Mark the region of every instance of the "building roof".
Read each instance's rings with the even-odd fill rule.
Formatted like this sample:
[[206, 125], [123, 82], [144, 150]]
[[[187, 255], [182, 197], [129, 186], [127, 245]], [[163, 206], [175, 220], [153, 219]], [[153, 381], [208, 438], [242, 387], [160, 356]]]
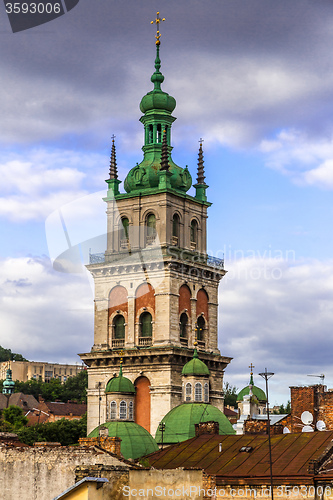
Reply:
[[33, 395], [26, 395], [20, 392], [21, 393], [14, 393], [10, 395], [9, 399], [8, 406], [13, 405], [18, 406], [25, 411], [27, 411], [34, 408], [37, 408], [39, 403], [38, 402]]
[[117, 437], [121, 438], [121, 452], [124, 458], [127, 459], [131, 458], [136, 459], [158, 450], [158, 447], [154, 439], [148, 431], [138, 424], [134, 422], [122, 421], [109, 421], [95, 428], [88, 436], [90, 438], [99, 436], [99, 431], [100, 427], [106, 427], [109, 432], [109, 437]]
[[[217, 476], [217, 484], [237, 484], [237, 480], [246, 484], [258, 484], [263, 480], [270, 480], [268, 437], [264, 435], [252, 435], [224, 436], [203, 434], [197, 437], [159, 451], [147, 457], [151, 466], [158, 469], [173, 469], [178, 467], [203, 469], [207, 474]], [[333, 453], [333, 430], [323, 432], [285, 434], [271, 436], [273, 471], [274, 480], [286, 478], [305, 481], [312, 478], [319, 468]], [[220, 442], [223, 446], [220, 453]]]
[[47, 407], [49, 413], [59, 416], [83, 416], [87, 411], [87, 404], [83, 403], [79, 403], [67, 402], [68, 403], [60, 402], [45, 402], [38, 406], [41, 406], [37, 409], [41, 409]]
[[[236, 434], [231, 424], [227, 418], [218, 408], [206, 403], [184, 403], [170, 410], [167, 415], [163, 418], [164, 429], [163, 434], [163, 444], [171, 444], [184, 441], [195, 436], [195, 424], [212, 421], [218, 422], [220, 435], [227, 434]], [[155, 438], [158, 444], [162, 444], [162, 432], [158, 427]]]
[[102, 485], [108, 482], [108, 479], [104, 478], [88, 477], [86, 477], [67, 489], [62, 493], [54, 498], [53, 500], [58, 500], [66, 498], [70, 493], [77, 489], [81, 487], [82, 484], [87, 483], [94, 483]]
[[182, 370], [182, 375], [189, 376], [193, 375], [196, 376], [209, 376], [210, 372], [207, 366], [204, 362], [200, 360], [198, 356], [197, 350], [195, 347], [193, 357], [190, 361], [185, 364]]

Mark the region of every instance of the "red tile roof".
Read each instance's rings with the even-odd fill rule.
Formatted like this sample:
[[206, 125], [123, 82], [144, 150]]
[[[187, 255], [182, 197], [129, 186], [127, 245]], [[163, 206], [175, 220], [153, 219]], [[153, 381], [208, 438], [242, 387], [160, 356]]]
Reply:
[[72, 414], [74, 416], [82, 416], [86, 413], [87, 409], [87, 405], [82, 403], [73, 403], [51, 402], [46, 402], [40, 405], [40, 409], [47, 408], [46, 412], [58, 416], [68, 416]]
[[[160, 469], [173, 469], [178, 467], [203, 469], [209, 475], [219, 476], [218, 484], [228, 484], [231, 480], [242, 482], [247, 481], [254, 483], [261, 478], [270, 480], [268, 437], [264, 435], [245, 435], [235, 436], [227, 435], [223, 436], [206, 434], [169, 447], [152, 454], [147, 457], [151, 466]], [[333, 431], [324, 432], [300, 433], [271, 436], [273, 468], [273, 478], [279, 478], [312, 479], [314, 472], [311, 468], [311, 462], [314, 460], [321, 464], [320, 458], [324, 454], [326, 458], [333, 455]], [[249, 451], [239, 451], [244, 447], [250, 447]], [[222, 443], [222, 452], [219, 451], [219, 443]]]

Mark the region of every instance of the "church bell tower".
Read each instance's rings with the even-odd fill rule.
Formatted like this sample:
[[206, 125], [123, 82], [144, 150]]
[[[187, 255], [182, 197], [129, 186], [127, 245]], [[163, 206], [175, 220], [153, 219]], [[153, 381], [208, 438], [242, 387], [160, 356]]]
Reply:
[[[121, 356], [126, 375], [136, 387], [135, 421], [154, 435], [164, 415], [182, 402], [182, 368], [193, 356], [195, 341], [201, 358], [209, 368], [209, 402], [223, 411], [223, 371], [232, 358], [221, 356], [218, 346], [218, 284], [225, 273], [223, 260], [207, 256], [206, 211], [211, 204], [207, 201], [202, 141], [199, 148], [195, 197], [187, 194], [193, 182], [189, 170], [176, 165], [172, 159], [171, 132], [175, 118], [171, 115], [177, 105], [175, 99], [160, 88], [165, 78], [160, 71], [160, 31], [156, 32], [155, 70], [151, 78], [154, 88], [143, 97], [140, 104], [142, 115], [140, 120], [144, 128], [143, 160], [132, 168], [124, 181], [125, 194], [119, 190], [121, 182], [118, 178], [115, 143], [113, 137], [107, 195], [104, 199], [107, 205], [107, 249], [103, 255], [91, 255], [89, 269], [95, 281], [95, 313], [94, 344], [90, 352], [79, 355], [88, 366], [88, 432], [106, 420], [107, 404], [105, 390], [109, 381], [119, 370]], [[157, 12], [157, 29], [162, 20]]]

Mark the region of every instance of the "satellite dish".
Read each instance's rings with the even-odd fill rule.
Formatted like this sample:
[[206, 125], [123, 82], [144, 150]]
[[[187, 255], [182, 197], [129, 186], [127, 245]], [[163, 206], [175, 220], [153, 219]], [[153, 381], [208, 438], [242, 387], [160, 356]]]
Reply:
[[283, 434], [287, 434], [290, 433], [290, 429], [289, 431], [288, 427], [284, 427], [283, 430]]
[[314, 430], [310, 425], [306, 425], [302, 428], [302, 432], [314, 432]]
[[301, 415], [301, 420], [303, 424], [308, 425], [312, 423], [313, 421], [313, 415], [308, 411], [304, 411]]
[[318, 431], [322, 431], [326, 430], [326, 425], [324, 421], [320, 420], [316, 423], [316, 427]]

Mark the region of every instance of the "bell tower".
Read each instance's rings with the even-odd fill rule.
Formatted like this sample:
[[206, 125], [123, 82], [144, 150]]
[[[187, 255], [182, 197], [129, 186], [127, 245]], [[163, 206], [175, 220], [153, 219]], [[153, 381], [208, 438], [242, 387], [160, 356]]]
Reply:
[[[171, 133], [172, 125], [176, 118], [171, 115], [177, 105], [175, 99], [160, 88], [165, 78], [160, 71], [160, 34], [157, 30], [155, 70], [151, 78], [154, 88], [143, 97], [140, 104], [142, 115], [140, 120], [144, 127], [143, 160], [132, 168], [124, 181], [125, 194], [120, 192], [116, 160], [116, 150], [113, 136], [107, 196], [103, 199], [107, 205], [107, 248], [104, 254], [91, 255], [89, 269], [95, 281], [95, 313], [94, 344], [90, 352], [79, 355], [88, 366], [88, 432], [106, 420], [105, 387], [112, 376], [119, 371], [121, 356], [126, 373], [136, 389], [135, 421], [154, 435], [163, 416], [182, 402], [182, 369], [185, 363], [193, 358], [195, 340], [201, 357], [209, 369], [210, 403], [223, 411], [223, 371], [232, 358], [221, 356], [218, 346], [218, 284], [225, 273], [223, 260], [208, 256], [206, 227], [208, 203], [206, 193], [202, 140], [200, 140], [195, 197], [186, 193], [193, 184], [189, 170], [176, 165], [172, 159]], [[162, 20], [157, 12], [157, 28]]]

